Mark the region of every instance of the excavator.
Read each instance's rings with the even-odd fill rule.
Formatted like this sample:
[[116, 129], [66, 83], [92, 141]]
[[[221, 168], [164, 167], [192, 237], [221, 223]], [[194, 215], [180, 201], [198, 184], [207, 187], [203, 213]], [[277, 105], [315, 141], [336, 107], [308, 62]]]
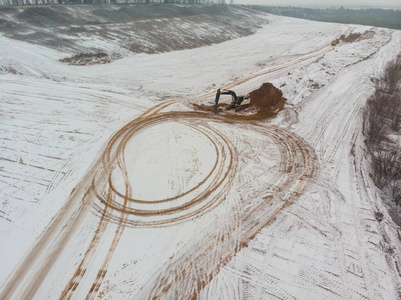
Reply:
[[227, 109], [236, 108], [237, 111], [247, 107], [250, 103], [250, 98], [246, 96], [237, 96], [235, 92], [230, 90], [226, 90], [220, 91], [222, 90], [218, 89], [216, 94], [215, 101], [215, 106], [214, 104], [215, 111], [217, 111], [217, 107], [220, 97], [220, 95], [231, 95], [232, 99], [232, 103], [230, 105]]

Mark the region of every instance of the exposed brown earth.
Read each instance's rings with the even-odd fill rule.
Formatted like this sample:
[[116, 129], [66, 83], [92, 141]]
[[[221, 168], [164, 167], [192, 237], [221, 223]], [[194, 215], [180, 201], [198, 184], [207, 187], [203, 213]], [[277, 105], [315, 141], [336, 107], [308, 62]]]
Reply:
[[230, 110], [230, 104], [226, 102], [218, 104], [218, 110], [216, 111], [213, 105], [197, 104], [193, 104], [194, 108], [201, 111], [212, 112], [218, 113], [227, 119], [244, 120], [260, 120], [274, 117], [277, 113], [283, 109], [287, 99], [283, 97], [282, 91], [270, 83], [263, 83], [261, 87], [249, 93], [251, 101], [249, 106], [241, 107]]
[[107, 55], [106, 57], [98, 58], [99, 57], [80, 58], [81, 59], [75, 58], [67, 58], [61, 59], [58, 61], [65, 63], [67, 63], [71, 65], [83, 66], [87, 65], [102, 64], [110, 63], [112, 61], [111, 60]]
[[270, 83], [263, 83], [259, 89], [252, 91], [249, 95], [251, 101], [251, 105], [259, 109], [260, 110], [268, 112], [275, 115], [278, 111], [282, 110], [286, 101], [281, 90], [275, 87]]
[[355, 42], [359, 37], [360, 39], [361, 35], [360, 33], [353, 33], [349, 35], [343, 39], [343, 42], [350, 43]]

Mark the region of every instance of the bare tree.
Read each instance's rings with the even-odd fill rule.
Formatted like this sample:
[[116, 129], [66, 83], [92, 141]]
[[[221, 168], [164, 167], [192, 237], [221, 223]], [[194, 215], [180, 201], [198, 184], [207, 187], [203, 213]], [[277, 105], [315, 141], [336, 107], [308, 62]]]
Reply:
[[395, 205], [399, 205], [401, 200], [401, 181], [392, 181], [389, 185], [389, 189], [392, 200], [397, 204]]
[[401, 84], [401, 55], [399, 55], [396, 60], [387, 65], [383, 78], [376, 87], [376, 91], [368, 100], [363, 112], [363, 131], [366, 137], [367, 146], [372, 158], [372, 178], [378, 188], [384, 191], [388, 197], [392, 199], [398, 206], [401, 202], [401, 148], [398, 142], [394, 142], [388, 137], [390, 133], [398, 132], [401, 128], [401, 94], [400, 90]]
[[399, 159], [400, 159], [399, 155], [396, 151], [392, 151], [380, 150], [373, 154], [373, 179], [377, 187], [381, 189], [390, 184], [390, 182], [397, 179], [399, 170]]

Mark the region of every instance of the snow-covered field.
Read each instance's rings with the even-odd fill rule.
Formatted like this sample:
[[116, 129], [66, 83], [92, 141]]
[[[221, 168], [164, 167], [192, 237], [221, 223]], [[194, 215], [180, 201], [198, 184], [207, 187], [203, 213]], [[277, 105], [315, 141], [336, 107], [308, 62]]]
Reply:
[[[131, 55], [106, 65], [72, 66], [58, 62], [66, 53], [0, 36], [0, 181], [1, 299], [103, 298], [108, 299], [187, 299], [396, 299], [401, 289], [399, 228], [390, 219], [370, 178], [361, 131], [361, 109], [374, 88], [371, 78], [380, 77], [385, 65], [397, 55], [401, 46], [401, 32], [382, 28], [322, 23], [265, 15], [269, 23], [252, 35], [205, 47], [164, 53]], [[288, 103], [275, 119], [256, 121], [226, 119], [224, 115], [195, 111], [191, 103], [213, 104], [216, 88], [231, 88], [242, 95], [259, 87], [264, 82], [271, 82], [283, 91]], [[362, 39], [332, 48], [330, 41], [350, 32], [362, 32]], [[384, 220], [376, 220], [375, 212], [383, 212]]]

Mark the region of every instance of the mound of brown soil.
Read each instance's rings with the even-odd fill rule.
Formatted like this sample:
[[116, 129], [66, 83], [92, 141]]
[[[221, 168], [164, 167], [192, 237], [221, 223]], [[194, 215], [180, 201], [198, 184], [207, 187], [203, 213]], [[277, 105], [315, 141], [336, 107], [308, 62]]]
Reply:
[[58, 61], [65, 63], [67, 63], [71, 65], [81, 66], [99, 64], [103, 64], [110, 63], [111, 61], [111, 59], [107, 56], [105, 57], [98, 57], [78, 58], [67, 58], [61, 59]]
[[359, 33], [352, 33], [346, 37], [343, 41], [347, 43], [350, 43], [355, 42], [359, 37], [360, 39], [361, 34]]
[[219, 103], [217, 111], [213, 105], [197, 104], [193, 103], [192, 106], [198, 111], [213, 112], [228, 120], [234, 120], [238, 121], [243, 120], [262, 120], [274, 117], [284, 107], [286, 100], [283, 96], [282, 91], [275, 87], [270, 83], [264, 83], [259, 89], [252, 91], [249, 95], [251, 100], [249, 105], [236, 107], [234, 110], [230, 104], [231, 103]]
[[273, 84], [269, 83], [263, 83], [259, 89], [252, 91], [249, 95], [251, 101], [251, 105], [261, 110], [272, 113], [276, 113], [283, 108], [284, 104], [285, 104], [286, 100], [283, 96], [282, 91], [274, 86]]

